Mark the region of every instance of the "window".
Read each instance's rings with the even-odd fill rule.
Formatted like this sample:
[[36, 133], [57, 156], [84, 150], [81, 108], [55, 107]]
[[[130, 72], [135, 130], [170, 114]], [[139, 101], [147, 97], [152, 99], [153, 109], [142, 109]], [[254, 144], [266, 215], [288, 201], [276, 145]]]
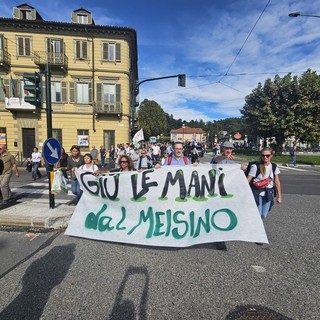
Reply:
[[21, 16], [20, 14], [21, 18], [22, 19], [33, 20], [33, 18], [31, 10], [20, 10]]
[[113, 130], [105, 130], [104, 133], [104, 145], [107, 151], [111, 149], [111, 146], [115, 146], [115, 131]]
[[75, 42], [75, 59], [83, 59], [87, 60], [89, 55], [88, 52], [89, 47], [88, 45], [88, 41], [78, 40], [76, 41]]
[[98, 83], [97, 86], [97, 108], [104, 112], [112, 112], [117, 113], [121, 112], [121, 88], [119, 84], [104, 84]]
[[72, 103], [87, 104], [91, 104], [92, 102], [92, 86], [91, 82], [70, 82], [70, 102]]
[[77, 83], [77, 103], [89, 103], [89, 84], [87, 83]]
[[59, 141], [61, 146], [62, 146], [62, 129], [52, 129], [52, 137]]
[[66, 82], [51, 82], [51, 101], [54, 102], [66, 102]]
[[17, 40], [17, 47], [18, 45], [17, 51], [17, 55], [20, 56], [30, 56], [31, 54], [31, 38], [29, 37], [18, 37]]
[[88, 17], [89, 16], [85, 15], [78, 14], [77, 17], [77, 22], [81, 24], [88, 24]]
[[121, 48], [119, 43], [102, 43], [102, 60], [113, 61], [121, 61]]
[[62, 39], [47, 39], [47, 48], [48, 58], [48, 62], [52, 64], [63, 64], [64, 62], [64, 56], [63, 51], [64, 53], [63, 46], [64, 44]]

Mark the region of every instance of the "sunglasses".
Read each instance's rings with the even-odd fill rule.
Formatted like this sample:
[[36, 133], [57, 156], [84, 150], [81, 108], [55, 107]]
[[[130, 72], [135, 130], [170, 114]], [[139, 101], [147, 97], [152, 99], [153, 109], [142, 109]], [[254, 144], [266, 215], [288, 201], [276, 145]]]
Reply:
[[128, 163], [128, 161], [120, 161], [120, 163]]
[[265, 157], [268, 158], [272, 155], [270, 154], [261, 154], [261, 157]]

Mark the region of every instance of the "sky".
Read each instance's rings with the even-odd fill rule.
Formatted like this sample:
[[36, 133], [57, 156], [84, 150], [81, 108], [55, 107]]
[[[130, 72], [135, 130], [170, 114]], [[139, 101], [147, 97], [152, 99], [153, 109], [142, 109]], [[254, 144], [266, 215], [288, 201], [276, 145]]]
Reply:
[[119, 0], [115, 1], [97, 0], [53, 0], [49, 1], [33, 0], [23, 2], [9, 0], [0, 2], [0, 16], [12, 18], [12, 8], [25, 2], [34, 7], [46, 21], [71, 22], [71, 12], [82, 7], [91, 12], [96, 25], [105, 25], [127, 27], [136, 29], [138, 42], [138, 62], [139, 82], [148, 79], [186, 73], [186, 87], [179, 87], [177, 78], [159, 80], [143, 83], [139, 88], [139, 101], [146, 99], [156, 101], [166, 113], [172, 114], [174, 118], [187, 121], [196, 120], [211, 121], [241, 116], [241, 110], [245, 103], [245, 98], [258, 84], [278, 74], [282, 77], [290, 72], [294, 75], [300, 75], [309, 68], [320, 73], [320, 18], [302, 16], [294, 18], [288, 16], [289, 12], [298, 11], [302, 14], [320, 15], [320, 0], [160, 0]]

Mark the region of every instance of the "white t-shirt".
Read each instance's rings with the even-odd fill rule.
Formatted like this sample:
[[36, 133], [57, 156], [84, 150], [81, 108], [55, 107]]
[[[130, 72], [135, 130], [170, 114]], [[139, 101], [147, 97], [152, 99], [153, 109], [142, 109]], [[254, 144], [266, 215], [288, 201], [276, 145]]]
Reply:
[[40, 162], [41, 160], [42, 155], [41, 154], [40, 152], [33, 152], [31, 156], [32, 160], [32, 162]]
[[[256, 178], [253, 178], [253, 182], [259, 181], [267, 178], [270, 177], [270, 182], [267, 188], [273, 188], [274, 186], [274, 177], [275, 179], [272, 169], [272, 164], [270, 163], [269, 165], [265, 166], [266, 170], [266, 172], [264, 176], [260, 173]], [[253, 164], [250, 169], [249, 174], [249, 176], [255, 177], [257, 172], [257, 165], [255, 164]], [[276, 175], [280, 174], [280, 170], [279, 169], [276, 165], [275, 174]]]
[[94, 172], [98, 170], [99, 170], [98, 166], [94, 164], [93, 164], [88, 168], [85, 163], [84, 165], [80, 166], [79, 169], [89, 172]]

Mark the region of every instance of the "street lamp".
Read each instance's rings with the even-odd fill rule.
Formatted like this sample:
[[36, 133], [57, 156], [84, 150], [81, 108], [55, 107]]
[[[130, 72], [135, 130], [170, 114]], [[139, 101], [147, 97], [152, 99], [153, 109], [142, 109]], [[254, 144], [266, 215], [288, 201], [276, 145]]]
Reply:
[[183, 132], [183, 139], [182, 137], [183, 140], [183, 144], [184, 142], [184, 134], [185, 124], [183, 122], [182, 126]]
[[290, 17], [307, 16], [308, 17], [313, 17], [320, 18], [320, 16], [319, 15], [305, 14], [298, 12], [300, 11], [295, 11], [290, 13], [287, 15]]

